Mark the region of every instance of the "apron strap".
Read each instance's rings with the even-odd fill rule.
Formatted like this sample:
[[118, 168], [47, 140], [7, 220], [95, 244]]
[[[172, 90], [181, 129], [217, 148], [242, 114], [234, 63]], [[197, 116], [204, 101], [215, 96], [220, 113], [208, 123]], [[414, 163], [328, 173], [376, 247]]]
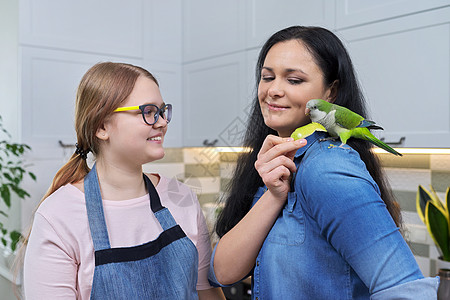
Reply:
[[95, 163], [90, 172], [85, 176], [84, 181], [84, 187], [85, 197], [87, 212], [91, 234], [93, 241], [95, 251], [100, 250], [107, 249], [111, 248], [108, 235], [104, 213], [101, 195], [96, 169], [96, 165]]
[[154, 186], [149, 178], [144, 174], [144, 180], [146, 184], [150, 199], [150, 203], [151, 209], [161, 226], [164, 231], [169, 229], [177, 225], [175, 220], [168, 209], [161, 204], [159, 196]]
[[161, 204], [160, 199], [155, 187], [154, 186], [149, 178], [144, 174], [143, 175], [143, 176], [150, 199], [150, 204], [151, 210], [155, 213], [163, 209], [164, 208]]

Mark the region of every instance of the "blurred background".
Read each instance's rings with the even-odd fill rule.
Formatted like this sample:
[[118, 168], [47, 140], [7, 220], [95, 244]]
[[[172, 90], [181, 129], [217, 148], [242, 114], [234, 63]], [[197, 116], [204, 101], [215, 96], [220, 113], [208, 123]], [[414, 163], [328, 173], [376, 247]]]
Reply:
[[[226, 1], [196, 0], [89, 0], [0, 0], [0, 113], [5, 127], [14, 141], [30, 145], [32, 150], [25, 155], [29, 170], [36, 174], [37, 180], [25, 179], [22, 186], [31, 195], [24, 200], [13, 199], [11, 209], [0, 208], [8, 212], [8, 217], [0, 216], [8, 229], [24, 230], [30, 225], [32, 212], [46, 191], [55, 173], [74, 151], [75, 135], [73, 123], [76, 88], [82, 76], [91, 65], [103, 61], [127, 62], [141, 66], [152, 72], [159, 81], [163, 99], [174, 106], [174, 115], [166, 138], [167, 156], [162, 160], [145, 166], [146, 171], [157, 172], [184, 181], [196, 191], [212, 229], [217, 203], [234, 167], [254, 90], [254, 71], [258, 52], [262, 44], [272, 33], [291, 25], [316, 25], [325, 27], [336, 33], [346, 45], [353, 60], [369, 104], [372, 119], [386, 129], [377, 135], [406, 155], [398, 158], [379, 153], [396, 196], [402, 207], [410, 245], [423, 272], [427, 276], [436, 274], [435, 260], [439, 254], [415, 210], [415, 195], [419, 184], [435, 187], [439, 195], [443, 195], [450, 181], [450, 0], [320, 0], [230, 0]], [[14, 256], [8, 247], [0, 243], [0, 289], [2, 299], [12, 299], [10, 263]]]

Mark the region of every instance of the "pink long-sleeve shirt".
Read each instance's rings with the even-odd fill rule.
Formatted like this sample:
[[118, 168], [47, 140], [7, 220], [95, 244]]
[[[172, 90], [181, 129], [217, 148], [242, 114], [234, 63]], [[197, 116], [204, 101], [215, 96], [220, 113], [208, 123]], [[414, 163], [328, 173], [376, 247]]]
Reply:
[[[24, 287], [26, 300], [41, 299], [89, 299], [95, 265], [93, 243], [90, 233], [84, 194], [73, 185], [69, 184], [60, 188], [42, 202], [35, 215], [31, 233], [26, 251], [24, 265]], [[160, 176], [160, 180], [156, 188], [161, 199], [162, 205], [168, 208], [176, 221], [198, 249], [199, 258], [197, 291], [211, 288], [207, 280], [211, 250], [208, 229], [202, 212], [196, 196], [187, 186], [175, 180]], [[119, 201], [103, 200], [104, 211], [111, 247], [126, 247], [138, 245], [156, 239], [162, 230], [156, 218], [151, 211], [149, 203], [149, 195], [137, 198]]]

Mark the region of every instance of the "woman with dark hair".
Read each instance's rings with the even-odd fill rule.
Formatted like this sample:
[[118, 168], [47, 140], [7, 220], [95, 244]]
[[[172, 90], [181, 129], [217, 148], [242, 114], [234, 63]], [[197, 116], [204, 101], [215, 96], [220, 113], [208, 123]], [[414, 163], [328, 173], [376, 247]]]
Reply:
[[343, 106], [365, 117], [367, 112], [349, 55], [340, 40], [331, 32], [323, 28], [295, 26], [276, 32], [262, 47], [256, 67], [257, 91], [243, 145], [252, 149], [239, 158], [223, 209], [216, 224], [216, 231], [220, 238], [212, 256], [209, 279], [216, 285], [230, 285], [252, 274], [252, 299], [436, 299], [438, 278], [424, 278], [408, 246], [401, 235], [401, 220], [399, 207], [393, 198], [378, 161], [371, 151], [371, 144], [362, 140], [351, 140], [345, 148], [336, 145], [321, 131], [306, 138], [307, 144], [288, 138], [295, 129], [311, 122], [305, 114], [307, 100], [319, 98]]

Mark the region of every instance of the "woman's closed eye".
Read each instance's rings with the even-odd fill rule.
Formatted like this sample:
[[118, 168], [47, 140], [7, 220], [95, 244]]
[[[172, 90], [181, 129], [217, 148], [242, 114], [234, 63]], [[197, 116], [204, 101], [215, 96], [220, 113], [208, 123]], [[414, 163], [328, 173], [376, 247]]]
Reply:
[[266, 76], [262, 76], [261, 80], [266, 81], [264, 82], [268, 82], [274, 80], [274, 78], [276, 77], [272, 76], [264, 75]]
[[298, 78], [288, 78], [288, 80], [287, 78], [288, 82], [294, 85], [300, 84], [304, 81], [302, 79]]

